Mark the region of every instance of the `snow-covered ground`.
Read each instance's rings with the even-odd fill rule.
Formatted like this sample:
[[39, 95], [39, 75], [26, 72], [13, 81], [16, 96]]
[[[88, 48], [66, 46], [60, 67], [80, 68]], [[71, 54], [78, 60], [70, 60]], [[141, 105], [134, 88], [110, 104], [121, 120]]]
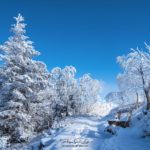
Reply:
[[150, 138], [143, 138], [137, 135], [139, 134], [134, 131], [137, 131], [133, 128], [128, 128], [126, 129], [122, 129], [119, 131], [118, 136], [115, 136], [109, 139], [105, 140], [105, 141], [102, 146], [101, 149], [102, 150], [150, 150]]
[[104, 132], [104, 130], [107, 125], [107, 120], [108, 120], [110, 116], [106, 116], [102, 118], [94, 116], [78, 116], [74, 117], [70, 117], [65, 120], [63, 124], [65, 124], [64, 126], [56, 130], [50, 130], [45, 132], [44, 136], [38, 137], [33, 140], [29, 145], [22, 148], [20, 146], [19, 150], [40, 150], [39, 147], [39, 143], [42, 143], [44, 146], [42, 150], [149, 150], [150, 148], [150, 138], [142, 138], [139, 134], [140, 123], [132, 126], [129, 128], [122, 128], [118, 131], [117, 135], [112, 135], [108, 133]]
[[40, 142], [44, 144], [43, 150], [100, 150], [105, 140], [111, 138], [109, 137], [113, 137], [108, 133], [104, 133], [104, 129], [107, 123], [106, 123], [105, 119], [101, 119], [100, 117], [92, 116], [79, 116], [77, 117], [72, 117], [68, 118], [65, 122], [66, 126], [60, 129], [51, 135], [48, 135], [48, 134], [43, 138], [40, 140], [35, 141], [30, 144], [34, 149], [38, 149], [39, 143]]
[[54, 142], [45, 148], [43, 149], [46, 150], [85, 150], [94, 150], [92, 149], [99, 150], [101, 146], [101, 145], [104, 141], [105, 138], [104, 137], [100, 130], [104, 130], [103, 129], [104, 122], [101, 122], [99, 118], [95, 117], [89, 117], [86, 116], [82, 117], [78, 117], [71, 119], [69, 125], [64, 128], [61, 132], [60, 134], [55, 137], [51, 138]]

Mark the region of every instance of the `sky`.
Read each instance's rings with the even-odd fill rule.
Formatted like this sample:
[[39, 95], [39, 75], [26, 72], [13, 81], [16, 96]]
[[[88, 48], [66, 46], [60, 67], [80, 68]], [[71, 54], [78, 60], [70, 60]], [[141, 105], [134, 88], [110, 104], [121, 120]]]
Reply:
[[25, 22], [27, 25], [27, 34], [34, 43], [35, 48], [41, 52], [41, 55], [38, 59], [45, 62], [50, 70], [54, 67], [64, 67], [67, 65], [72, 65], [76, 67], [77, 71], [77, 77], [81, 76], [85, 73], [90, 73], [93, 78], [103, 80], [110, 91], [116, 89], [116, 76], [121, 71], [119, 66], [116, 62], [116, 57], [120, 55], [126, 54], [131, 50], [129, 48], [144, 47], [144, 42], [150, 43], [150, 1], [148, 0], [0, 0], [0, 44], [6, 41], [10, 35], [10, 27], [14, 22], [13, 17], [20, 13], [25, 17]]

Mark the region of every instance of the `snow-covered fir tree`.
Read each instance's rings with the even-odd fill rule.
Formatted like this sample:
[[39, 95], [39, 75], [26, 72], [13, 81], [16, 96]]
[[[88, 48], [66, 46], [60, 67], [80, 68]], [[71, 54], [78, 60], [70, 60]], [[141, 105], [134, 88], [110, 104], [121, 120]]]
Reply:
[[[1, 53], [0, 57], [2, 61], [0, 70], [0, 98], [1, 96], [0, 104], [1, 108], [0, 109], [0, 134], [9, 134], [11, 141], [15, 141], [18, 142], [23, 141], [27, 139], [31, 133], [29, 132], [36, 132], [44, 127], [44, 125], [50, 126], [50, 109], [51, 101], [50, 101], [52, 94], [52, 87], [49, 81], [49, 74], [44, 63], [31, 59], [35, 56], [38, 56], [40, 53], [34, 49], [33, 44], [25, 34], [26, 32], [25, 28], [26, 24], [24, 22], [24, 18], [19, 14], [16, 18], [15, 16], [16, 23], [12, 26], [11, 30], [13, 34], [4, 44], [0, 46]], [[48, 90], [50, 92], [44, 92]]]

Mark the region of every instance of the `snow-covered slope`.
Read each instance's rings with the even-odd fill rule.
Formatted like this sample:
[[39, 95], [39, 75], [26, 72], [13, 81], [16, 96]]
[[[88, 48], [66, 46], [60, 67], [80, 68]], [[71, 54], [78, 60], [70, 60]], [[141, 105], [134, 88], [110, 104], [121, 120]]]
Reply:
[[150, 114], [144, 115], [143, 110], [142, 112], [143, 107], [140, 107], [140, 108], [134, 111], [131, 121], [131, 126], [128, 128], [120, 128], [117, 133], [117, 135], [112, 137], [112, 138], [105, 140], [101, 148], [103, 150], [150, 150], [150, 137], [146, 136], [143, 135], [145, 134], [144, 131], [150, 132], [148, 127], [150, 126], [149, 121]]
[[41, 136], [34, 138], [30, 144], [23, 147], [24, 146], [15, 149], [20, 150], [38, 150], [42, 147], [42, 150], [149, 150], [150, 148], [150, 138], [142, 138], [140, 129], [143, 122], [136, 119], [141, 115], [136, 112], [138, 114], [133, 117], [132, 122], [132, 126], [128, 128], [120, 128], [117, 133], [117, 135], [112, 135], [108, 133], [104, 132], [105, 127], [108, 125], [106, 121], [110, 119], [111, 115], [103, 118], [91, 116], [84, 116], [68, 117], [65, 121], [61, 122], [63, 123], [63, 127], [54, 130], [50, 129], [47, 131]]

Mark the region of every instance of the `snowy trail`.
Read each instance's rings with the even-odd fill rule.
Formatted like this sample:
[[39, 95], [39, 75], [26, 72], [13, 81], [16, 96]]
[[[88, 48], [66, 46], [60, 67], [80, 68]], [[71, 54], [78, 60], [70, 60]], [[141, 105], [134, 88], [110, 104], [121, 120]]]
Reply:
[[105, 139], [107, 139], [110, 137], [107, 133], [106, 136], [102, 130], [104, 130], [104, 127], [105, 121], [103, 121], [96, 117], [89, 117], [85, 116], [83, 117], [77, 117], [72, 119], [68, 121], [68, 125], [60, 131], [60, 133], [52, 138], [48, 145], [43, 149], [46, 150], [100, 150], [101, 148], [101, 146]]
[[[30, 145], [35, 145], [34, 149], [31, 149], [34, 150], [38, 150], [40, 149], [36, 147], [36, 142], [38, 147], [39, 147], [39, 142], [42, 141], [42, 143], [46, 143], [43, 145], [45, 145], [42, 150], [149, 150], [150, 148], [150, 139], [148, 138], [141, 138], [138, 134], [137, 130], [134, 126], [129, 128], [122, 128], [118, 131], [117, 136], [113, 136], [108, 133], [104, 132], [104, 130], [107, 125], [107, 121], [110, 117], [108, 116], [101, 118], [89, 116], [77, 116], [79, 117], [75, 117], [67, 118], [65, 124], [67, 124], [65, 127], [61, 128], [57, 131], [55, 132], [51, 135], [46, 136], [43, 138], [36, 140]], [[29, 148], [30, 149], [22, 149], [24, 150], [32, 150]]]

